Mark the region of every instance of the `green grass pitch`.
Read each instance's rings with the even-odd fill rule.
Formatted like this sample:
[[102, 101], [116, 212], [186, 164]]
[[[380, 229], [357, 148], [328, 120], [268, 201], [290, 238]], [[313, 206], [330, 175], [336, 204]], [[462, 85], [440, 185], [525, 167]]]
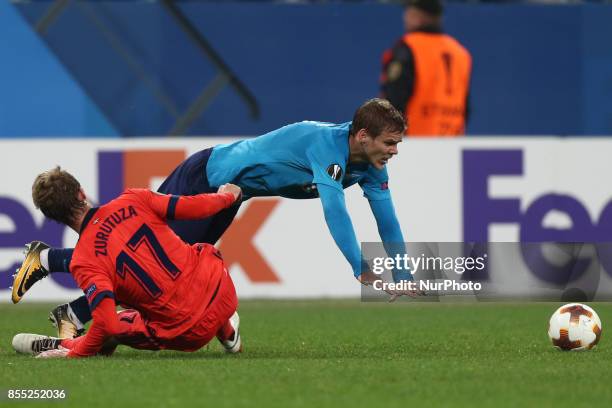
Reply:
[[[560, 352], [552, 348], [546, 335], [547, 319], [560, 304], [548, 303], [515, 304], [483, 303], [367, 303], [331, 301], [242, 301], [240, 308], [244, 353], [238, 356], [225, 356], [217, 342], [195, 353], [135, 351], [121, 346], [113, 357], [76, 360], [39, 360], [15, 354], [11, 347], [12, 336], [17, 332], [54, 333], [45, 320], [51, 305], [33, 304], [1, 305], [0, 388], [4, 394], [10, 388], [67, 389], [67, 400], [50, 403], [30, 402], [30, 406], [119, 407], [327, 407], [488, 406], [609, 406], [612, 401], [612, 388], [609, 381], [612, 364], [612, 344], [605, 331], [612, 320], [612, 304], [593, 304], [603, 323], [602, 341], [594, 351], [579, 353]], [[0, 405], [13, 406], [28, 405], [0, 397]]]

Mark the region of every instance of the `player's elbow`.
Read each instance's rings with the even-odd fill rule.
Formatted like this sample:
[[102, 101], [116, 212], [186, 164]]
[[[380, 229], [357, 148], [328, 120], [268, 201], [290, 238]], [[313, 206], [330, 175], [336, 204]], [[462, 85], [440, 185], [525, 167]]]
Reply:
[[105, 340], [111, 337], [117, 336], [120, 332], [120, 324], [116, 316], [110, 316], [105, 319], [98, 319], [96, 320], [94, 315], [94, 320], [91, 327], [96, 327], [97, 331]]
[[332, 231], [341, 231], [346, 230], [347, 226], [351, 226], [351, 220], [347, 212], [339, 209], [332, 209], [325, 213], [325, 219], [328, 226]]
[[118, 319], [115, 318], [108, 322], [107, 323], [105, 328], [106, 336], [107, 338], [116, 336], [120, 334], [120, 325]]

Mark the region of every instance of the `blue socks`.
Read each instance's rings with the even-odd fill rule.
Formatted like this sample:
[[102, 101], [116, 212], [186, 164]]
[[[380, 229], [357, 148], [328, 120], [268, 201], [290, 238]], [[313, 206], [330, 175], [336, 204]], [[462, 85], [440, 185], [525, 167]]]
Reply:
[[48, 253], [49, 273], [62, 272], [69, 272], [69, 267], [73, 252], [73, 249], [57, 249], [51, 248]]
[[[52, 249], [49, 250], [48, 256], [49, 270], [50, 273], [63, 272], [68, 273], [73, 251], [73, 249]], [[93, 319], [92, 318], [88, 302], [85, 296], [82, 296], [77, 299], [69, 303], [70, 307], [77, 318], [84, 324]]]
[[69, 303], [72, 310], [75, 315], [83, 325], [93, 319], [92, 317], [88, 302], [85, 296], [82, 296], [77, 299]]

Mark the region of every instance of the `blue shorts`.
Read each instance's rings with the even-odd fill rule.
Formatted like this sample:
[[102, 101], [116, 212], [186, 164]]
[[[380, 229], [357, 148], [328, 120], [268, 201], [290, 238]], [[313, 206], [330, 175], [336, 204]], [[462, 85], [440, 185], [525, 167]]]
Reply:
[[[184, 161], [169, 175], [158, 189], [159, 193], [178, 195], [194, 195], [204, 193], [215, 193], [217, 189], [210, 186], [206, 174], [206, 167], [212, 151], [212, 147], [198, 152], [189, 157]], [[172, 220], [167, 223], [181, 239], [190, 244], [201, 243], [208, 243], [214, 245], [232, 222], [239, 208], [240, 202], [231, 207], [223, 210], [211, 217], [199, 220]]]

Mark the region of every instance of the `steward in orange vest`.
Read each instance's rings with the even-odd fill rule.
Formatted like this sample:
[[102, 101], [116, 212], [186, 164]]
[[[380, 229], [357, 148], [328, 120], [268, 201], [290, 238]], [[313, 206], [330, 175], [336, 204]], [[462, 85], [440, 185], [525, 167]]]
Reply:
[[469, 90], [471, 71], [471, 55], [457, 40], [442, 32], [441, 23], [443, 8], [441, 0], [409, 0], [404, 11], [404, 24], [407, 32], [392, 49], [385, 51], [383, 58], [383, 69], [381, 77], [381, 96], [389, 100], [395, 108], [404, 113], [407, 120], [406, 134], [412, 136], [456, 136], [464, 134], [469, 111]]

